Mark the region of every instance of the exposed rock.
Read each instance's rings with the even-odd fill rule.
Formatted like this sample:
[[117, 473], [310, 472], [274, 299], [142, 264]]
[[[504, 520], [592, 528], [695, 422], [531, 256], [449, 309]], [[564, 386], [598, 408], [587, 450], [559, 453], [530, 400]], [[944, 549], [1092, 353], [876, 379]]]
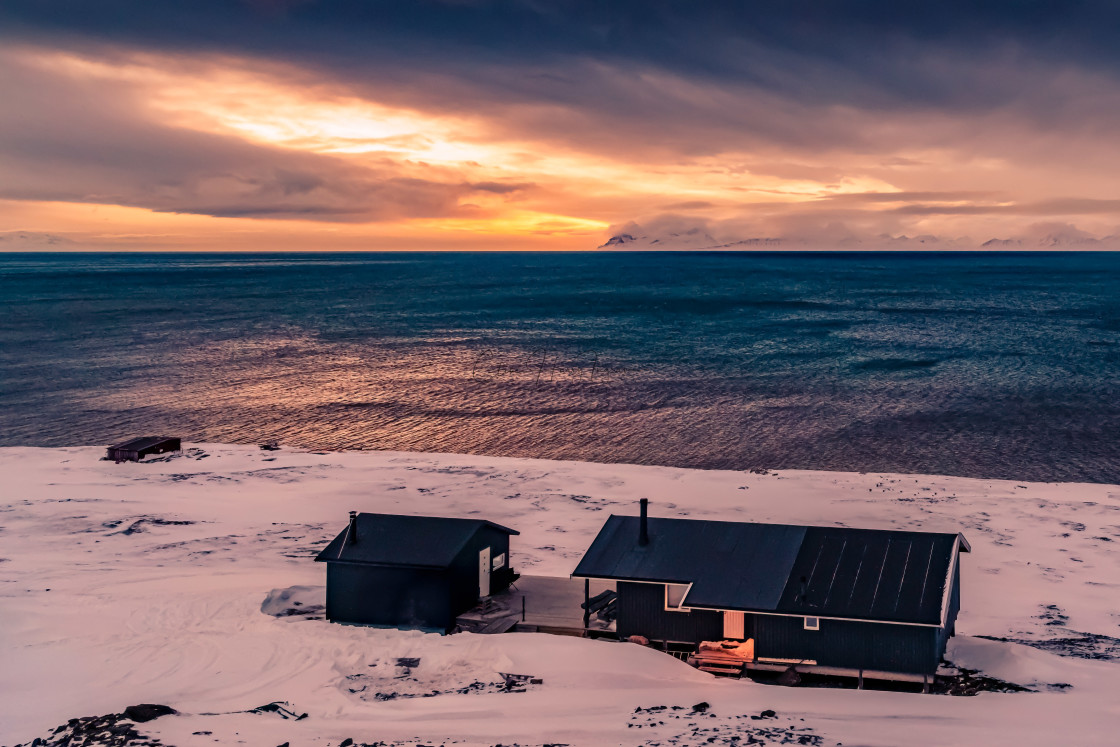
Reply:
[[1066, 657], [1105, 661], [1120, 661], [1120, 638], [1094, 633], [1082, 632], [1063, 627], [1061, 618], [1054, 621], [1047, 620], [1045, 624], [1064, 632], [1066, 634], [1050, 638], [1018, 637], [1002, 637], [982, 635], [975, 636], [988, 640], [1021, 644]]
[[304, 586], [299, 585], [281, 589], [271, 589], [261, 605], [261, 612], [275, 617], [288, 617], [319, 618], [325, 614], [325, 602], [326, 594], [324, 586]]
[[159, 704], [139, 704], [126, 707], [123, 715], [133, 721], [139, 723], [147, 722], [166, 715], [172, 715], [177, 714], [176, 710], [168, 706]]
[[124, 714], [109, 714], [102, 716], [75, 718], [53, 729], [48, 736], [34, 739], [28, 747], [164, 747], [159, 739], [146, 737], [138, 732]]
[[171, 520], [158, 517], [145, 516], [135, 520], [128, 528], [115, 534], [132, 535], [147, 531], [147, 526], [167, 526], [190, 525], [195, 524], [195, 521], [185, 520]]
[[953, 674], [936, 676], [931, 689], [933, 693], [957, 696], [974, 696], [982, 692], [1032, 692], [1029, 688], [981, 674], [977, 671], [961, 668]]
[[794, 666], [791, 666], [781, 673], [777, 679], [779, 685], [792, 687], [799, 685], [801, 681], [801, 677]]

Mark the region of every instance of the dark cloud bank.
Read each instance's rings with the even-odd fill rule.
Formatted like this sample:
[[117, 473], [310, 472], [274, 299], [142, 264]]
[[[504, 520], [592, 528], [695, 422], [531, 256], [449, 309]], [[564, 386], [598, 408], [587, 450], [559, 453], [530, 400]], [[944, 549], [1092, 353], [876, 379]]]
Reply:
[[[164, 2], [113, 0], [6, 0], [0, 4], [0, 44], [21, 43], [109, 57], [143, 50], [168, 55], [227, 55], [283, 64], [391, 104], [489, 115], [495, 126], [593, 153], [661, 161], [749, 150], [759, 155], [755, 170], [775, 148], [826, 163], [832, 151], [888, 154], [904, 144], [933, 147], [948, 139], [998, 158], [1061, 162], [1078, 159], [1120, 167], [1120, 152], [1093, 147], [1120, 124], [1120, 3], [1025, 0], [920, 3], [882, 2], [577, 2], [573, 0], [365, 2], [285, 0]], [[401, 177], [391, 163], [382, 170], [356, 167], [340, 159], [248, 144], [240, 140], [143, 123], [127, 93], [98, 91], [9, 66], [0, 81], [0, 163], [6, 176], [0, 197], [111, 202], [160, 210], [236, 216], [374, 220], [451, 214], [461, 196], [473, 190], [507, 195], [523, 185], [446, 183]], [[1025, 214], [1062, 215], [1120, 213], [1115, 200], [1061, 195], [1009, 203], [965, 184], [957, 205], [915, 189], [908, 204], [890, 208], [903, 215]], [[1060, 140], [1052, 149], [1024, 146], [997, 126], [1003, 124]], [[870, 194], [814, 214], [824, 222], [852, 215], [858, 204], [892, 201]], [[704, 209], [704, 201], [681, 201], [669, 209]], [[787, 161], [773, 164], [773, 174], [796, 168]]]

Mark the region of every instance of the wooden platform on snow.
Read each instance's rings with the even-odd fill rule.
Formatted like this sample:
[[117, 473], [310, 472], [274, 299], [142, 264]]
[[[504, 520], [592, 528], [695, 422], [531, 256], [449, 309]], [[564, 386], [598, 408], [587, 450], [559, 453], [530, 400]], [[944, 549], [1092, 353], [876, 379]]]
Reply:
[[777, 659], [764, 657], [748, 658], [732, 649], [721, 650], [709, 648], [704, 648], [688, 656], [687, 663], [701, 670], [719, 676], [741, 677], [749, 671], [774, 672], [783, 672], [793, 667], [799, 674], [812, 674], [826, 676], [851, 678], [861, 682], [865, 679], [886, 680], [890, 681], [916, 683], [928, 686], [933, 680], [932, 676], [926, 675], [835, 667], [818, 665], [815, 660], [797, 660]]
[[[510, 589], [483, 600], [477, 607], [459, 616], [456, 621], [459, 630], [466, 632], [487, 633], [500, 633], [510, 631], [534, 631], [576, 635], [613, 632], [613, 623], [606, 623], [593, 614], [586, 629], [583, 624], [584, 580], [565, 577], [525, 576], [520, 577]], [[616, 588], [613, 582], [591, 581], [591, 596]]]

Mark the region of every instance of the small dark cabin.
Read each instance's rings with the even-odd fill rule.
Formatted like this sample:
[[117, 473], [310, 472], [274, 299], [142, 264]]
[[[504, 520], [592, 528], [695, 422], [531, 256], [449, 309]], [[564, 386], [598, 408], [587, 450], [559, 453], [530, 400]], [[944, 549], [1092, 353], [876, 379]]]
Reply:
[[959, 553], [971, 550], [961, 534], [821, 527], [647, 517], [643, 498], [640, 517], [610, 516], [572, 576], [617, 581], [617, 633], [623, 638], [638, 634], [662, 645], [695, 646], [704, 641], [754, 639], [754, 660], [746, 668], [778, 670], [794, 665], [803, 672], [922, 682], [931, 681], [952, 635], [960, 605]]
[[315, 559], [327, 564], [326, 617], [333, 622], [447, 632], [453, 627], [456, 617], [475, 606], [479, 599], [505, 590], [516, 577], [509, 564], [509, 537], [519, 532], [485, 520], [362, 513], [351, 512], [349, 524]]
[[107, 451], [107, 459], [118, 462], [127, 461], [139, 461], [149, 455], [181, 450], [181, 439], [162, 436], [148, 436], [134, 439], [118, 445], [109, 447]]

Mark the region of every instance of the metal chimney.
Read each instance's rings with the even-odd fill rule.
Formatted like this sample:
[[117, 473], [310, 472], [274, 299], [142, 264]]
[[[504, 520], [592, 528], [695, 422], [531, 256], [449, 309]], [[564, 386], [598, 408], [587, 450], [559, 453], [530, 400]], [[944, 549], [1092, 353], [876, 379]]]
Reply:
[[352, 510], [349, 513], [348, 541], [351, 543], [357, 543], [358, 539], [357, 528], [357, 512]]
[[648, 519], [648, 504], [649, 502], [647, 498], [642, 498], [640, 501], [640, 515], [639, 534], [638, 545], [644, 546], [649, 544]]

